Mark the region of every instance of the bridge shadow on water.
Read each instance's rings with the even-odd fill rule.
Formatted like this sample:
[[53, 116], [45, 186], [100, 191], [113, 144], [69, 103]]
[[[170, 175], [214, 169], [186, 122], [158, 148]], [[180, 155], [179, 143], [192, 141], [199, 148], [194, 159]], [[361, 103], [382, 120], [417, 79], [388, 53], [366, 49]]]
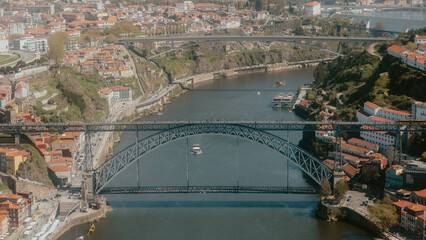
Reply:
[[286, 92], [293, 93], [297, 90], [287, 89], [278, 88], [276, 89], [198, 89], [196, 88], [190, 91], [205, 92], [253, 92], [257, 93], [258, 92], [262, 93], [263, 92]]
[[314, 208], [318, 205], [318, 201], [107, 201], [112, 207], [135, 208], [298, 208], [303, 209], [310, 208]]

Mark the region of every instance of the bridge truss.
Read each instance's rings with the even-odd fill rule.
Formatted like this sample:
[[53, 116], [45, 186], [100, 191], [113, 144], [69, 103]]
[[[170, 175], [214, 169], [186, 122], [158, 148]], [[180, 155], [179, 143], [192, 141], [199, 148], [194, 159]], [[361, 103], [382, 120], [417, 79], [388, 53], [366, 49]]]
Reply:
[[160, 146], [173, 141], [191, 136], [205, 134], [218, 134], [234, 136], [254, 141], [272, 149], [282, 154], [285, 158], [290, 160], [297, 165], [300, 169], [311, 177], [319, 185], [322, 179], [331, 180], [333, 172], [318, 159], [299, 147], [282, 138], [270, 133], [258, 129], [245, 126], [229, 124], [193, 124], [174, 128], [156, 133], [137, 142], [118, 153], [94, 171], [94, 192], [98, 193], [123, 170], [136, 160], [148, 152]]

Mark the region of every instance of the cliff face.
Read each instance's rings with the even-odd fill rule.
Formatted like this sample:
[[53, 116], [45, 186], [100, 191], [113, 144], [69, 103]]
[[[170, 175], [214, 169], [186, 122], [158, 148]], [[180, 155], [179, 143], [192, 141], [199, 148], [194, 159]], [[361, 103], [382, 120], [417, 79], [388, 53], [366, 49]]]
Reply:
[[[220, 42], [198, 45], [171, 52], [161, 56], [156, 57], [152, 61], [156, 66], [156, 68], [162, 69], [171, 79], [185, 76], [241, 67], [256, 65], [300, 61], [305, 60], [318, 59], [331, 57], [330, 53], [306, 47], [305, 46], [291, 45], [284, 43], [242, 42], [231, 42], [225, 43]], [[151, 51], [147, 56], [160, 53], [171, 49], [162, 47]], [[151, 61], [146, 61], [146, 65]], [[138, 51], [147, 51], [139, 49]]]

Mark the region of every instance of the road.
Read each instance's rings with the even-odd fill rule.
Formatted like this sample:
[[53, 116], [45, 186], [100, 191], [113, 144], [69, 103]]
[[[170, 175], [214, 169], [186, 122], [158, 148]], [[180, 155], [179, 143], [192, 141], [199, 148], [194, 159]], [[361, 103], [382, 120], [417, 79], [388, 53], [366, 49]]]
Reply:
[[130, 38], [122, 38], [118, 40], [118, 43], [133, 42], [147, 42], [147, 43], [163, 41], [230, 41], [234, 42], [245, 41], [310, 41], [337, 42], [335, 41], [344, 42], [371, 42], [369, 43], [378, 42], [384, 42], [394, 40], [393, 38], [375, 37], [367, 38], [369, 37], [349, 37], [327, 36], [254, 36], [220, 35], [216, 36], [214, 35], [204, 36], [162, 36]]
[[20, 50], [12, 50], [10, 51], [16, 54], [19, 54], [21, 58], [19, 59], [25, 62], [26, 63], [32, 62], [34, 59], [35, 61], [36, 55], [32, 52]]
[[371, 55], [376, 56], [381, 60], [383, 59], [383, 57], [377, 53], [376, 53], [374, 48], [377, 44], [378, 43], [374, 43], [370, 45], [368, 49], [368, 51]]

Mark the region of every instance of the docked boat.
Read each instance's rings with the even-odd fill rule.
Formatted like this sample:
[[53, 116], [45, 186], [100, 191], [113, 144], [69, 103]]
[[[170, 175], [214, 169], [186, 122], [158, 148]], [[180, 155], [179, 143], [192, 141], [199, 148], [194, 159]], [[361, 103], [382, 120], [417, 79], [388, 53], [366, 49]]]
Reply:
[[197, 155], [202, 153], [202, 151], [199, 145], [200, 144], [194, 144], [193, 146], [193, 150], [192, 150], [194, 154], [196, 154]]
[[292, 107], [293, 104], [295, 99], [295, 95], [292, 93], [283, 94], [285, 93], [278, 93], [274, 98], [272, 102], [272, 107], [277, 108], [288, 108]]

